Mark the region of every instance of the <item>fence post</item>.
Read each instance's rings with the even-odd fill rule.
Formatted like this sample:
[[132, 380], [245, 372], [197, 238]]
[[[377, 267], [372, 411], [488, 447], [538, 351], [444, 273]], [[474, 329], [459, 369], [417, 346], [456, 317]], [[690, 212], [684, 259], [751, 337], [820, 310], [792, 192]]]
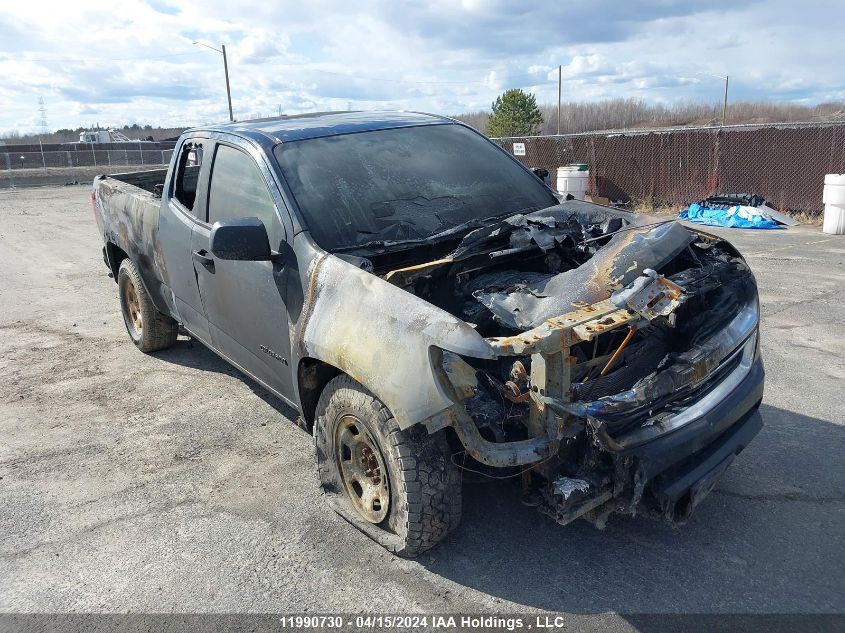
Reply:
[[108, 162], [109, 167], [111, 167], [111, 158], [110, 153], [111, 155], [111, 150], [107, 150], [107, 154]]
[[713, 186], [710, 195], [714, 195], [719, 193], [720, 182], [719, 184], [720, 163], [721, 141], [722, 129], [721, 127], [715, 131], [714, 154], [714, 161]]
[[139, 139], [139, 147], [140, 163], [142, 167], [144, 165], [143, 158], [143, 151], [141, 146], [141, 142]]
[[5, 153], [6, 164], [8, 172], [9, 182], [9, 189], [16, 189], [15, 184], [13, 172], [11, 165], [11, 161], [9, 153]]
[[[67, 167], [69, 168], [74, 168], [72, 156], [70, 151], [66, 151], [65, 153], [67, 161]], [[77, 174], [73, 172], [72, 173], [75, 181], [76, 179], [77, 181]]]
[[91, 145], [93, 161], [94, 166], [96, 167], [97, 165], [95, 152], [94, 148], [94, 144], [92, 141]]
[[39, 146], [42, 160], [42, 164], [45, 171], [46, 171], [46, 162], [44, 154], [42, 141], [39, 138]]

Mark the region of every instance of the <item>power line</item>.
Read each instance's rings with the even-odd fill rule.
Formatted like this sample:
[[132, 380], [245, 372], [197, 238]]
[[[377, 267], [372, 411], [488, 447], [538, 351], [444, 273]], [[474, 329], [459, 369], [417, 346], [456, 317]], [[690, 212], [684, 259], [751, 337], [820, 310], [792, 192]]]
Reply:
[[[489, 81], [429, 81], [409, 80], [398, 78], [373, 77], [373, 76], [351, 74], [314, 68], [309, 71], [360, 80], [404, 84], [435, 85], [487, 85]], [[510, 80], [509, 83], [515, 83], [523, 85], [540, 85], [549, 84], [554, 81], [547, 78], [542, 80], [538, 80], [534, 77]], [[284, 66], [300, 66], [296, 64], [278, 64]]]
[[[449, 85], [486, 84], [486, 81], [423, 81], [409, 80], [397, 78], [389, 78], [350, 74], [336, 71], [332, 71], [316, 68], [310, 68], [309, 71], [325, 74], [353, 79], [391, 83], [428, 85]], [[278, 64], [282, 66], [301, 66], [297, 64]]]

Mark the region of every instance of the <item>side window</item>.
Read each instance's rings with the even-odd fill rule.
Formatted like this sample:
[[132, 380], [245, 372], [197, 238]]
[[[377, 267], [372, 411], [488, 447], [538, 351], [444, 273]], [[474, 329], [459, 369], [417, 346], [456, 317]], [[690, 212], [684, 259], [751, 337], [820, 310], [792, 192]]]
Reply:
[[203, 148], [201, 143], [186, 142], [182, 147], [177, 166], [177, 174], [174, 189], [173, 197], [183, 205], [188, 211], [193, 211], [196, 199], [197, 185], [203, 158]]
[[219, 220], [249, 217], [258, 217], [264, 224], [270, 236], [274, 235], [274, 227], [277, 223], [274, 201], [267, 187], [264, 176], [250, 157], [243, 152], [225, 145], [218, 145], [215, 154], [209, 189], [208, 210], [208, 221], [212, 224]]

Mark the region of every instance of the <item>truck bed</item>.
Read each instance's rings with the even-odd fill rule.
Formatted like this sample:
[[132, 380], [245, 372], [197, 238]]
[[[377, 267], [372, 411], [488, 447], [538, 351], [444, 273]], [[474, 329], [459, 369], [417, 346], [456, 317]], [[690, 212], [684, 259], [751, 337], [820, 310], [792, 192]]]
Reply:
[[155, 193], [155, 185], [164, 185], [168, 170], [166, 167], [160, 169], [123, 173], [108, 175], [107, 177], [139, 188], [151, 193]]
[[121, 258], [127, 256], [136, 264], [148, 291], [158, 297], [162, 278], [161, 259], [157, 255], [157, 233], [162, 194], [154, 192], [156, 184], [163, 184], [168, 170], [161, 170], [97, 176], [93, 184], [93, 199], [94, 215], [105, 242], [109, 246], [104, 249], [104, 255], [115, 275]]

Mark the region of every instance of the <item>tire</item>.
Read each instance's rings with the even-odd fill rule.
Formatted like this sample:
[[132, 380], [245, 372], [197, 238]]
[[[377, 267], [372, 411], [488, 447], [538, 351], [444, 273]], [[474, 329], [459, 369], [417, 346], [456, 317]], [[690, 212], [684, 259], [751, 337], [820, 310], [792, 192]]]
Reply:
[[126, 258], [120, 264], [118, 276], [118, 285], [122, 316], [129, 335], [134, 344], [143, 352], [147, 353], [168, 348], [176, 342], [178, 334], [178, 323], [170, 317], [159, 312], [153, 304], [143, 284], [136, 266], [130, 259]]
[[[390, 551], [404, 557], [413, 557], [434, 546], [459, 525], [461, 513], [461, 480], [459, 468], [453, 463], [446, 438], [442, 432], [431, 435], [421, 425], [402, 431], [385, 405], [363, 387], [345, 374], [330, 380], [318, 401], [314, 431], [316, 460], [321, 489], [330, 505], [343, 518]], [[354, 450], [360, 456], [357, 474], [363, 477], [354, 481], [356, 459], [351, 457]], [[389, 492], [388, 500], [379, 498]], [[373, 498], [379, 503], [368, 504]]]

